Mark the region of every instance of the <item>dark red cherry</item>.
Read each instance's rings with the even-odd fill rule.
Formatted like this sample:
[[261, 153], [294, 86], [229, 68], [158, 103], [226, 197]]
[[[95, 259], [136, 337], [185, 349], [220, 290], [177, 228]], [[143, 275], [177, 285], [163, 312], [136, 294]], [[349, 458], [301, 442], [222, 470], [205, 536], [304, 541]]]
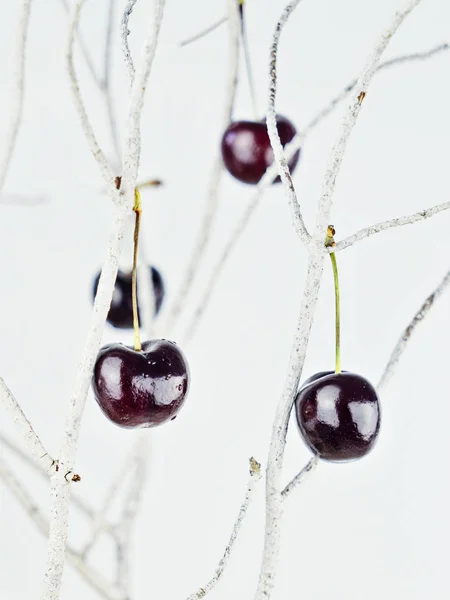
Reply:
[[308, 379], [300, 388], [295, 401], [296, 416], [300, 431], [307, 445], [322, 458], [331, 461], [343, 461], [362, 457], [372, 450], [377, 438], [380, 426], [380, 405], [375, 389], [366, 379], [353, 373], [345, 372], [338, 374], [334, 372], [320, 372]]
[[[259, 122], [251, 121], [238, 121], [230, 124], [223, 135], [221, 146], [224, 165], [231, 175], [240, 181], [249, 184], [257, 184], [273, 161], [273, 153], [268, 134], [265, 120]], [[277, 115], [277, 128], [283, 147], [295, 137], [297, 131], [291, 121], [281, 115]], [[301, 151], [297, 151], [289, 162], [291, 172], [295, 169]], [[279, 182], [281, 178], [277, 177], [273, 182]]]
[[[131, 272], [124, 272], [119, 270], [116, 281], [110, 309], [107, 319], [110, 324], [117, 328], [123, 328], [127, 329], [133, 327], [132, 300], [132, 281]], [[158, 313], [162, 304], [165, 292], [165, 286], [160, 272], [154, 267], [149, 267], [153, 285], [153, 291], [155, 299], [155, 317]], [[100, 276], [99, 273], [94, 281], [93, 290], [93, 297], [95, 297]]]
[[142, 351], [137, 351], [122, 344], [110, 344], [102, 347], [95, 362], [92, 384], [95, 398], [105, 415], [117, 425], [128, 428], [151, 427], [158, 425], [174, 418], [184, 403], [188, 392], [190, 376], [189, 369], [185, 356], [175, 343], [165, 340], [153, 340], [142, 343]]

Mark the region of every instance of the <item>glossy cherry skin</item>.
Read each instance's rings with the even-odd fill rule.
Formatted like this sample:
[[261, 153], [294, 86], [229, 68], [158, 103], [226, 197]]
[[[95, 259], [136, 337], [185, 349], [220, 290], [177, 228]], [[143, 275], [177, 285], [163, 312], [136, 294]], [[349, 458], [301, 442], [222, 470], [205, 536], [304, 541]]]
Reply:
[[300, 388], [295, 401], [297, 421], [302, 436], [309, 447], [323, 459], [331, 461], [344, 461], [359, 458], [367, 454], [373, 448], [379, 432], [380, 424], [380, 405], [375, 389], [366, 379], [354, 373], [344, 372], [337, 374], [333, 372], [320, 372], [308, 379]]
[[141, 352], [135, 350], [122, 344], [110, 344], [101, 348], [96, 360], [92, 382], [95, 399], [106, 416], [117, 425], [127, 428], [139, 428], [153, 427], [175, 418], [185, 401], [188, 392], [190, 377], [188, 364], [184, 355], [175, 343], [165, 340], [151, 340], [143, 343]]
[[[222, 139], [221, 148], [224, 165], [231, 175], [243, 183], [256, 184], [260, 181], [266, 170], [273, 162], [273, 153], [267, 131], [265, 120], [260, 122], [250, 121], [238, 121], [230, 124], [223, 135]], [[283, 148], [297, 134], [293, 123], [283, 116], [277, 115], [277, 128]], [[300, 151], [297, 151], [289, 162], [289, 168], [293, 173], [299, 159]], [[273, 182], [279, 182], [281, 178], [277, 177]]]
[[[117, 328], [125, 329], [129, 329], [133, 327], [132, 301], [132, 281], [131, 272], [124, 272], [119, 270], [116, 281], [110, 309], [107, 319], [110, 324]], [[156, 268], [149, 266], [153, 287], [153, 291], [155, 299], [155, 316], [157, 315], [161, 307], [164, 298], [165, 290], [164, 282], [160, 273]], [[93, 299], [95, 296], [100, 277], [99, 273], [94, 281], [93, 290]]]

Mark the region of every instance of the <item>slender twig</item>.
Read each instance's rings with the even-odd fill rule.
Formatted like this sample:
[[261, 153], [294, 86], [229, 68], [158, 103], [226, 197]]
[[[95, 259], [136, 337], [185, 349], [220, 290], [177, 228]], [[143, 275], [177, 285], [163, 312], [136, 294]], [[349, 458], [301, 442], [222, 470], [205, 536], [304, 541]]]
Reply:
[[73, 54], [75, 38], [80, 17], [81, 10], [86, 0], [78, 0], [74, 6], [72, 16], [70, 22], [67, 55], [67, 67], [76, 108], [80, 118], [82, 128], [86, 137], [90, 150], [94, 157], [98, 165], [107, 188], [108, 193], [113, 199], [118, 194], [114, 182], [115, 178], [110, 168], [107, 160], [97, 141], [92, 125], [90, 121], [82, 98], [74, 65], [73, 58]]
[[269, 96], [267, 114], [267, 128], [274, 155], [274, 160], [277, 166], [280, 177], [285, 187], [286, 192], [291, 210], [293, 225], [303, 244], [308, 245], [310, 241], [311, 237], [305, 225], [295, 190], [289, 167], [278, 132], [277, 125], [275, 104], [277, 84], [277, 55], [279, 42], [282, 30], [288, 19], [301, 0], [295, 0], [287, 5], [280, 18], [275, 29], [270, 53], [269, 76]]
[[229, 18], [225, 16], [220, 19], [211, 25], [192, 36], [184, 40], [180, 44], [180, 46], [183, 47], [202, 38], [211, 32], [215, 30], [220, 26], [225, 23]]
[[[166, 330], [172, 331], [182, 311], [191, 289], [199, 267], [209, 243], [218, 207], [219, 195], [219, 186], [223, 172], [223, 161], [220, 153], [216, 156], [213, 166], [208, 192], [205, 212], [199, 229], [199, 233], [190, 256], [181, 284], [172, 306], [169, 311], [165, 325]], [[237, 83], [240, 33], [240, 17], [238, 3], [234, 0], [227, 0], [229, 9], [230, 57], [223, 125], [223, 132], [228, 126], [231, 119]]]
[[[101, 88], [103, 82], [97, 73], [91, 54], [89, 50], [86, 42], [81, 32], [77, 29], [76, 35], [79, 46], [89, 71], [95, 83]], [[69, 18], [71, 15], [71, 3], [67, 0], [60, 0]]]
[[[376, 72], [379, 73], [387, 69], [405, 64], [427, 60], [437, 55], [450, 49], [449, 43], [443, 43], [428, 50], [404, 55], [401, 55], [385, 61], [378, 66]], [[303, 135], [307, 135], [326, 117], [330, 115], [333, 111], [343, 100], [349, 96], [357, 84], [359, 79], [355, 78], [343, 88], [341, 92], [337, 95], [319, 111], [302, 131]]]
[[362, 102], [380, 59], [390, 40], [406, 16], [419, 4], [420, 0], [409, 0], [406, 6], [395, 13], [388, 26], [376, 43], [372, 52], [368, 58], [356, 85], [350, 105], [344, 117], [337, 140], [333, 148], [325, 175], [317, 212], [316, 230], [309, 248], [308, 269], [296, 332], [283, 391], [274, 419], [266, 473], [266, 517], [265, 540], [260, 576], [255, 600], [269, 600], [274, 586], [280, 546], [280, 523], [283, 513], [283, 498], [280, 483], [288, 422], [301, 375], [320, 286], [326, 251], [324, 242], [331, 211], [335, 184], [350, 136], [360, 111]]
[[155, 8], [150, 33], [143, 45], [141, 53], [141, 62], [138, 71], [136, 71], [131, 89], [129, 115], [127, 121], [127, 126], [125, 132], [125, 149], [123, 161], [123, 165], [122, 188], [127, 191], [132, 199], [134, 195], [139, 165], [141, 143], [140, 130], [140, 122], [146, 88], [156, 51], [164, 10], [165, 0], [154, 0], [155, 4]]
[[234, 524], [232, 532], [224, 553], [213, 576], [206, 585], [200, 588], [194, 593], [189, 596], [187, 600], [199, 600], [208, 594], [216, 585], [222, 576], [226, 568], [232, 551], [241, 527], [254, 493], [257, 482], [260, 480], [261, 476], [260, 464], [254, 458], [250, 458], [250, 474], [248, 483], [246, 489], [246, 493], [237, 518]]
[[316, 455], [307, 463], [283, 490], [281, 493], [284, 499], [288, 497], [299, 484], [303, 483], [306, 478], [315, 470], [320, 460], [318, 456]]
[[365, 228], [337, 243], [336, 245], [332, 250], [335, 252], [345, 249], [362, 240], [370, 236], [388, 229], [416, 223], [429, 218], [439, 213], [450, 209], [450, 201], [449, 201], [410, 215], [405, 216], [381, 222]]
[[377, 387], [377, 391], [384, 389], [392, 376], [403, 353], [416, 328], [425, 318], [438, 299], [450, 284], [450, 269], [436, 288], [426, 299], [402, 333], [390, 357], [381, 377]]
[[113, 24], [117, 0], [108, 0], [108, 10], [106, 30], [103, 67], [103, 79], [101, 88], [103, 92], [107, 110], [111, 136], [114, 148], [116, 161], [119, 165], [121, 153], [117, 122], [115, 115], [111, 90], [111, 74], [112, 38]]
[[[211, 271], [211, 275], [204, 288], [203, 293], [196, 306], [185, 334], [186, 341], [191, 339], [210, 301], [212, 295], [228, 260], [242, 235], [245, 231], [261, 201], [265, 192], [272, 184], [278, 173], [277, 164], [272, 164], [266, 171], [244, 212], [229, 237], [217, 262]], [[321, 121], [327, 116], [349, 95], [356, 85], [358, 79], [355, 79], [343, 89], [341, 93], [334, 98], [322, 109], [316, 115], [284, 148], [285, 157], [288, 163], [294, 155], [304, 144], [306, 138]], [[429, 59], [444, 51], [449, 50], [449, 45], [445, 43], [424, 52], [399, 56], [381, 63], [377, 69], [377, 73], [387, 68], [412, 62]], [[335, 245], [334, 252], [348, 246], [342, 246], [350, 239], [348, 238]]]
[[125, 62], [127, 66], [128, 73], [130, 85], [132, 86], [135, 74], [135, 69], [134, 64], [128, 42], [128, 37], [130, 33], [128, 26], [130, 17], [137, 2], [137, 0], [130, 0], [127, 4], [124, 11], [121, 24], [122, 48]]
[[[0, 478], [43, 535], [47, 537], [49, 529], [49, 522], [24, 486], [17, 478], [12, 470], [6, 464], [2, 457], [0, 457]], [[97, 591], [99, 595], [107, 600], [126, 600], [126, 597], [121, 593], [119, 589], [108, 583], [100, 573], [87, 565], [79, 554], [68, 545], [66, 551], [67, 560], [78, 572], [93, 589]]]
[[[116, 0], [108, 0], [108, 10], [105, 41], [103, 68], [103, 72], [101, 77], [96, 71], [91, 54], [85, 41], [78, 27], [75, 35], [83, 57], [94, 82], [101, 93], [106, 106], [106, 110], [108, 118], [110, 131], [115, 155], [115, 163], [114, 167], [119, 171], [120, 155], [120, 144], [116, 118], [114, 111], [110, 80], [111, 76], [111, 51], [112, 41], [113, 19], [115, 11]], [[61, 0], [66, 12], [70, 16], [71, 12], [70, 3], [66, 0]]]
[[[2, 448], [6, 448], [34, 470], [44, 479], [48, 482], [49, 472], [42, 466], [41, 462], [37, 463], [29, 457], [28, 453], [27, 453], [17, 446], [0, 432], [0, 445]], [[80, 496], [72, 492], [71, 499], [74, 506], [89, 519], [95, 519], [97, 514], [89, 503]], [[100, 525], [103, 531], [114, 537], [115, 533], [113, 526], [106, 519], [102, 519]]]
[[18, 13], [19, 19], [17, 32], [15, 36], [16, 49], [14, 51], [12, 60], [14, 67], [14, 72], [12, 88], [11, 108], [11, 113], [9, 119], [9, 127], [6, 133], [2, 138], [0, 161], [0, 191], [2, 190], [9, 168], [13, 154], [22, 118], [24, 102], [26, 51], [28, 28], [30, 16], [31, 0], [21, 0]]
[[53, 472], [57, 469], [57, 465], [55, 461], [48, 453], [16, 400], [2, 378], [0, 378], [0, 403], [11, 415], [15, 424], [23, 437], [25, 444], [35, 462], [47, 473]]

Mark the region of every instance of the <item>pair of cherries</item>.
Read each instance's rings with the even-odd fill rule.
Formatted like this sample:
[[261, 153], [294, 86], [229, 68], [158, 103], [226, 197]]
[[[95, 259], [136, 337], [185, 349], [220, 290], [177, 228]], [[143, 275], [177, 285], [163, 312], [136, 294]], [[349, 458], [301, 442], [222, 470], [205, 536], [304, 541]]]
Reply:
[[[173, 342], [165, 340], [153, 340], [143, 343], [140, 352], [119, 343], [110, 344], [101, 348], [96, 360], [92, 382], [94, 395], [101, 409], [108, 418], [117, 425], [128, 428], [145, 427], [152, 427], [174, 419], [186, 399], [189, 386], [189, 369], [187, 361], [181, 349]], [[132, 292], [132, 274], [119, 271], [117, 277], [110, 309], [107, 318], [108, 322], [116, 328], [129, 329], [133, 327]], [[163, 279], [159, 271], [154, 267], [149, 266], [155, 302], [155, 316], [159, 313], [164, 298], [165, 290]], [[93, 293], [95, 297], [100, 275], [94, 280]]]

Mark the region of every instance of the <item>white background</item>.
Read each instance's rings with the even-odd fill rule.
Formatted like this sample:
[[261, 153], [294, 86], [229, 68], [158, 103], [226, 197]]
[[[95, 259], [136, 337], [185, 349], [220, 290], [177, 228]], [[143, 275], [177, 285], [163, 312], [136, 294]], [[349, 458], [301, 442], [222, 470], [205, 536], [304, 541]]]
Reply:
[[[250, 454], [265, 464], [274, 410], [282, 388], [302, 292], [306, 255], [294, 233], [282, 187], [271, 188], [228, 265], [194, 341], [185, 348], [192, 370], [192, 387], [187, 404], [176, 421], [147, 434], [153, 439], [150, 476], [134, 540], [132, 598], [182, 599], [208, 581], [222, 553], [243, 496]], [[448, 598], [450, 403], [448, 379], [449, 297], [446, 293], [415, 336], [382, 400], [383, 424], [378, 446], [367, 459], [344, 465], [323, 464], [287, 503], [280, 566], [274, 599], [351, 600]], [[68, 400], [89, 323], [92, 279], [103, 260], [111, 212], [107, 199], [100, 193], [102, 183], [78, 123], [65, 71], [66, 16], [58, 0], [35, 0], [31, 19], [24, 122], [4, 192], [45, 193], [50, 202], [38, 207], [0, 205], [0, 373], [15, 394], [52, 455], [57, 454]], [[143, 234], [153, 263], [162, 270], [172, 302], [200, 223], [213, 158], [220, 137], [228, 53], [227, 26], [189, 47], [180, 50], [178, 42], [225, 14], [225, 2], [169, 0], [144, 112], [141, 175], [164, 179], [165, 187], [146, 195]], [[450, 127], [449, 52], [429, 61], [392, 69], [376, 78], [366, 98], [338, 180], [332, 219], [340, 239], [373, 222], [413, 212], [449, 199], [448, 178]], [[376, 383], [402, 328], [449, 268], [449, 214], [444, 213], [424, 223], [378, 235], [339, 255], [342, 302], [342, 368], [356, 371]], [[356, 74], [399, 1], [316, 0], [302, 3], [287, 26], [280, 45], [278, 110], [301, 127]], [[38, 598], [45, 561], [45, 542], [5, 488], [0, 486], [0, 597], [10, 600]], [[83, 477], [76, 491], [97, 506], [132, 443], [134, 432], [119, 429], [105, 419], [89, 396], [81, 434], [77, 470]], [[226, 575], [211, 597], [251, 599], [257, 580], [265, 521], [262, 483]], [[311, 226], [324, 172], [344, 106], [309, 137], [294, 179], [307, 223]], [[450, 5], [446, 0], [426, 0], [413, 12], [388, 48], [385, 58], [430, 48], [449, 39]], [[248, 1], [248, 26], [261, 117], [265, 108], [270, 37], [285, 0]], [[225, 176], [213, 241], [187, 310], [189, 315], [228, 234], [248, 202], [253, 190]], [[331, 270], [326, 268], [304, 376], [333, 367], [333, 298]], [[0, 134], [7, 130], [17, 2], [3, 2], [0, 29]], [[102, 57], [105, 2], [90, 0], [83, 13], [82, 26], [99, 65]], [[110, 149], [105, 110], [83, 64], [78, 59], [81, 87], [102, 145]], [[286, 483], [310, 457], [293, 423], [289, 431], [285, 470]], [[127, 82], [116, 36], [114, 85], [116, 109], [122, 124], [127, 104]], [[66, 568], [61, 598], [90, 600], [97, 597], [70, 567]], [[136, 56], [148, 26], [148, 2], [141, 2], [131, 22], [131, 41]], [[110, 577], [113, 559], [108, 540], [102, 540], [91, 560]], [[47, 510], [47, 488], [15, 461], [19, 474]], [[242, 76], [235, 112], [236, 118], [252, 118], [246, 79]], [[76, 547], [85, 538], [87, 525], [73, 514], [70, 533]], [[104, 339], [129, 342], [131, 337], [107, 326]], [[1, 415], [2, 431], [16, 436], [8, 416]]]

